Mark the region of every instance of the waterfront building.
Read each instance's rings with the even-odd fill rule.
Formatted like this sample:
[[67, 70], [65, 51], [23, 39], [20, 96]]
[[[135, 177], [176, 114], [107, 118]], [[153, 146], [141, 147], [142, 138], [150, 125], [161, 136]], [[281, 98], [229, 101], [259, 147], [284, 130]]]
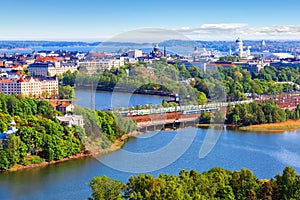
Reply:
[[25, 96], [34, 96], [38, 97], [47, 96], [56, 96], [58, 93], [58, 80], [55, 78], [40, 78], [42, 79], [34, 78], [15, 78], [11, 79], [7, 78], [3, 77], [5, 78], [0, 78], [0, 92], [4, 93], [5, 95], [12, 94], [21, 94]]

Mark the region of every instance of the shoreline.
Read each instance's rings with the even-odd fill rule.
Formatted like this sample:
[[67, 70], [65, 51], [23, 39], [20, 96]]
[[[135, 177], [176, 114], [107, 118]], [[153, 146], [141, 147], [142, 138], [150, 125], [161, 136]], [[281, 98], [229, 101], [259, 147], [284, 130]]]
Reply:
[[94, 152], [84, 153], [77, 154], [66, 158], [61, 158], [63, 159], [48, 162], [46, 161], [40, 163], [25, 165], [16, 165], [11, 168], [7, 170], [0, 171], [0, 173], [12, 172], [24, 170], [29, 169], [45, 167], [51, 165], [65, 162], [78, 159], [91, 157], [98, 156], [99, 156], [113, 152], [114, 152], [122, 148], [126, 141], [131, 137], [136, 137], [137, 135], [144, 134], [141, 132], [135, 132], [127, 134], [124, 135], [120, 138], [115, 141], [109, 148], [101, 150], [101, 151]]
[[77, 159], [89, 157], [92, 157], [92, 154], [87, 154], [81, 153], [65, 158], [61, 158], [63, 159], [48, 162], [46, 161], [39, 163], [35, 164], [23, 165], [16, 165], [11, 168], [7, 170], [1, 171], [1, 173], [12, 172], [28, 169], [34, 168], [45, 167], [50, 165], [64, 162]]
[[[40, 163], [34, 164], [24, 165], [26, 166], [20, 165], [16, 165], [11, 168], [7, 170], [1, 171], [0, 173], [11, 172], [23, 170], [28, 169], [44, 167], [54, 164], [61, 163], [72, 160], [97, 156], [99, 156], [114, 152], [122, 148], [125, 143], [132, 137], [136, 137], [139, 135], [146, 134], [152, 132], [142, 132], [134, 131], [134, 132], [127, 134], [123, 135], [122, 137], [117, 139], [109, 148], [94, 152], [86, 153], [82, 153], [58, 160], [49, 162], [45, 161]], [[232, 125], [223, 125], [233, 130], [235, 129], [238, 130], [242, 132], [256, 132], [264, 134], [265, 133], [274, 134], [278, 133], [291, 132], [300, 129], [300, 120], [289, 120], [285, 122], [284, 122], [268, 124], [254, 125], [243, 127], [239, 127]], [[292, 121], [296, 123], [297, 123], [299, 127], [295, 128], [290, 128], [281, 130], [275, 129], [270, 129], [270, 127], [285, 127], [285, 123], [289, 123]], [[197, 128], [207, 128], [211, 126], [211, 124], [198, 124], [194, 127]], [[268, 129], [258, 129], [265, 127], [266, 125]], [[166, 129], [162, 131], [171, 130], [175, 130], [173, 129]], [[190, 127], [184, 127], [187, 128], [192, 128]], [[179, 129], [183, 129], [185, 128], [181, 128]]]
[[300, 129], [300, 120], [288, 120], [284, 122], [272, 123], [256, 125], [253, 125], [241, 127], [237, 127], [239, 131], [248, 132], [268, 133], [279, 133], [292, 132], [297, 130]]
[[63, 159], [48, 162], [46, 161], [39, 163], [26, 165], [22, 165], [18, 164], [7, 170], [4, 170], [0, 171], [0, 173], [14, 172], [23, 170], [37, 168], [46, 167], [50, 165], [56, 164], [78, 159], [92, 157], [99, 156], [114, 152], [122, 148], [126, 141], [132, 137], [136, 137], [143, 134], [150, 133], [148, 132], [142, 132], [134, 131], [134, 132], [127, 134], [123, 135], [122, 137], [117, 139], [109, 148], [101, 150], [101, 151], [86, 153], [82, 153], [71, 156], [66, 158], [61, 158]]
[[[133, 95], [134, 94], [145, 95], [151, 96], [168, 97], [174, 97], [174, 94], [162, 91], [158, 91], [150, 90], [148, 91], [134, 91]], [[109, 92], [124, 93], [132, 94], [132, 92], [133, 91], [124, 89], [116, 88], [110, 88], [96, 87], [94, 91], [97, 91], [101, 92], [101, 91], [105, 92]], [[86, 89], [90, 89], [92, 87], [88, 86], [79, 86], [78, 89], [79, 92], [81, 90], [86, 91]]]

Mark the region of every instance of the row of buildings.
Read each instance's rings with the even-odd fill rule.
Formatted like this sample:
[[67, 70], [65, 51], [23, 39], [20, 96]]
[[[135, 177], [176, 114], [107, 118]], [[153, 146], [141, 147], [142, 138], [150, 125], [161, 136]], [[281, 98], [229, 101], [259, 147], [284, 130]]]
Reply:
[[25, 96], [38, 97], [42, 97], [46, 98], [50, 96], [57, 96], [58, 94], [58, 80], [54, 77], [32, 78], [34, 77], [24, 78], [9, 78], [4, 77], [0, 78], [0, 92], [4, 93], [5, 95], [12, 94], [21, 94]]
[[101, 71], [110, 70], [113, 68], [118, 68], [124, 65], [125, 63], [125, 58], [123, 57], [119, 57], [121, 58], [109, 58], [111, 59], [105, 58], [101, 59], [96, 61], [96, 60], [80, 62], [78, 64], [80, 71], [84, 71], [90, 74], [92, 74]]
[[45, 98], [58, 96], [58, 81], [56, 76], [61, 75], [68, 71], [75, 72], [78, 68], [78, 62], [84, 59], [85, 54], [78, 52], [72, 52], [59, 50], [57, 51], [34, 51], [32, 54], [28, 53], [0, 54], [0, 92], [7, 94], [21, 94], [24, 96], [40, 97]]
[[235, 49], [233, 50], [229, 49], [229, 52], [222, 52], [214, 53], [214, 49], [207, 50], [204, 48], [198, 51], [198, 47], [195, 47], [192, 55], [180, 59], [178, 66], [183, 64], [187, 67], [194, 66], [203, 70], [204, 71], [215, 69], [217, 67], [227, 68], [239, 66], [251, 72], [257, 73], [265, 67], [268, 66], [273, 66], [277, 68], [284, 67], [300, 67], [300, 57], [295, 56], [290, 53], [284, 52], [271, 52], [269, 51], [265, 41], [262, 41], [260, 51], [251, 52], [251, 46], [245, 46], [241, 38], [238, 38], [235, 42]]

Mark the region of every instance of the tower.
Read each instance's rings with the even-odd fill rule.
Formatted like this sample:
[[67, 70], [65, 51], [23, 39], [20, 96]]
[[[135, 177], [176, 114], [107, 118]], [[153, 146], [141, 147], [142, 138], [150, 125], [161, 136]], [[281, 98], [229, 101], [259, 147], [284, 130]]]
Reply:
[[228, 53], [230, 57], [232, 54], [232, 50], [233, 49], [229, 48], [229, 52]]
[[264, 49], [266, 48], [266, 43], [264, 39], [261, 44], [261, 48]]
[[243, 57], [243, 52], [244, 54], [243, 49], [243, 42], [240, 38], [240, 36], [236, 41], [236, 50], [237, 52], [240, 57]]
[[249, 46], [248, 45], [247, 50], [246, 52], [247, 56], [251, 56], [251, 46]]
[[13, 117], [11, 124], [10, 122], [10, 126], [9, 131], [8, 129], [5, 133], [8, 138], [11, 134], [13, 134], [17, 132], [16, 124], [14, 119]]
[[199, 52], [197, 46], [195, 46], [194, 49], [194, 54], [198, 54]]

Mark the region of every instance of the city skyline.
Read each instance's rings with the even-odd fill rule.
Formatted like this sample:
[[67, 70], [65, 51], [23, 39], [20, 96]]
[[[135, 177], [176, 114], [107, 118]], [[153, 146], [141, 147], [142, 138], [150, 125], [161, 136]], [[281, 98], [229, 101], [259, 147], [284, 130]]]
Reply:
[[2, 20], [2, 26], [0, 36], [0, 40], [54, 40], [77, 41], [103, 41], [124, 32], [142, 28], [163, 28], [176, 31], [192, 39], [199, 40], [231, 40], [234, 38], [240, 37], [246, 40], [275, 40], [279, 39], [286, 40], [296, 40], [300, 39], [300, 24], [297, 22], [300, 15], [298, 11], [300, 7], [296, 0], [286, 0], [283, 4], [280, 0], [275, 0], [271, 2], [262, 2], [255, 0], [248, 2], [244, 1], [238, 2], [235, 1], [227, 2], [217, 0], [201, 2], [191, 0], [180, 3], [172, 1], [165, 1], [161, 2], [157, 1], [148, 2], [132, 1], [128, 2], [124, 1], [110, 1], [100, 2], [95, 0], [85, 1], [80, 0], [75, 2], [69, 1], [39, 1], [33, 0], [29, 2], [16, 0], [2, 2], [2, 7], [7, 9], [2, 9], [0, 16]]

